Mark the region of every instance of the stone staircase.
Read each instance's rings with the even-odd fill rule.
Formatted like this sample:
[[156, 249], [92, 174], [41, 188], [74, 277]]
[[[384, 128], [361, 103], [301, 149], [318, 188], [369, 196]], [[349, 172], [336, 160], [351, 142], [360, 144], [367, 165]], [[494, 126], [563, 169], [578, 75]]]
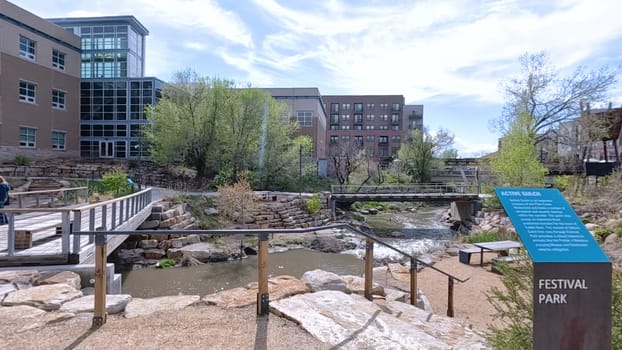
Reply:
[[31, 180], [28, 186], [28, 191], [54, 190], [62, 188], [63, 186], [58, 180], [50, 178], [36, 178]]

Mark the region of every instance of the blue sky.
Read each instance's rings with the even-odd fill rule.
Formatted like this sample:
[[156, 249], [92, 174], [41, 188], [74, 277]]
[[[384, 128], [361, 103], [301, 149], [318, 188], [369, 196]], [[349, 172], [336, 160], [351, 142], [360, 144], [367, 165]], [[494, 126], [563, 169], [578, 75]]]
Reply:
[[[618, 19], [622, 10], [622, 0], [464, 0], [448, 1], [426, 0], [329, 0], [325, 1], [281, 0], [46, 0], [9, 0], [43, 18], [56, 17], [134, 15], [150, 32], [147, 42], [147, 75], [169, 81], [176, 71], [192, 68], [201, 75], [231, 79], [241, 84], [259, 87], [318, 87], [322, 94], [404, 94], [407, 104], [424, 104], [424, 124], [432, 133], [442, 127], [456, 135], [455, 145], [461, 156], [473, 156], [496, 150], [499, 134], [489, 128], [489, 121], [500, 114], [504, 97], [499, 83], [516, 75], [519, 70], [518, 57], [524, 53], [545, 50], [556, 68], [567, 73], [582, 65], [596, 68], [602, 65], [617, 66], [622, 62], [622, 22]], [[617, 105], [622, 104], [622, 84], [618, 83], [610, 93], [610, 101]]]

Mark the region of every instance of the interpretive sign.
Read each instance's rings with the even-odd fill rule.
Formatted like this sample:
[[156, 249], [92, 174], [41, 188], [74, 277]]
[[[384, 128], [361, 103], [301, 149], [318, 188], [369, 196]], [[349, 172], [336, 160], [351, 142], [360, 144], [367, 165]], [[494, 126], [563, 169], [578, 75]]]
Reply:
[[534, 309], [533, 332], [535, 349], [611, 349], [611, 264], [608, 258], [559, 191], [554, 189], [510, 188], [496, 188], [495, 192], [513, 224], [533, 262], [534, 270], [534, 294], [533, 299]]

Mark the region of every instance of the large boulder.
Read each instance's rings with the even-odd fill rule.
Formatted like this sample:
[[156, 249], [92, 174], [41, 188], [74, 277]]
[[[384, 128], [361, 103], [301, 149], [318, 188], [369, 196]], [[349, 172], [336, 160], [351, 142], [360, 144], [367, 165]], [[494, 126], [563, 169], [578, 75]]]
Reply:
[[11, 283], [15, 285], [19, 289], [28, 288], [39, 275], [39, 272], [36, 270], [15, 270], [13, 271], [4, 271], [0, 272], [0, 283]]
[[303, 294], [276, 301], [270, 302], [271, 311], [276, 314], [293, 320], [316, 338], [331, 347], [343, 349], [425, 349], [429, 350], [442, 349], [453, 349], [450, 345], [391, 315], [384, 313], [380, 307], [358, 295], [350, 295], [337, 291], [319, 291], [321, 292]]
[[[246, 288], [240, 287], [207, 295], [201, 300], [209, 304], [211, 304], [226, 308], [240, 307], [250, 305], [257, 302], [258, 285], [256, 281], [249, 284]], [[268, 289], [269, 297], [271, 301], [302, 293], [310, 292], [310, 288], [306, 283], [291, 276], [277, 276], [268, 280]]]
[[125, 308], [125, 318], [132, 318], [151, 314], [156, 312], [163, 311], [179, 310], [188, 307], [200, 301], [200, 295], [181, 295], [179, 296], [168, 296], [145, 299], [135, 298], [130, 301]]
[[313, 292], [324, 290], [336, 290], [344, 292], [348, 291], [345, 281], [337, 274], [319, 269], [315, 269], [317, 270], [308, 271], [304, 273], [301, 279], [306, 283], [307, 283]]
[[53, 271], [42, 271], [39, 275], [33, 282], [35, 286], [39, 285], [43, 285], [56, 284], [63, 283], [69, 285], [78, 290], [82, 288], [81, 283], [81, 277], [77, 273], [70, 271], [63, 271], [59, 272]]
[[322, 237], [317, 237], [310, 242], [309, 248], [323, 252], [334, 253], [338, 253], [347, 250], [354, 249], [356, 248], [356, 244], [352, 242], [346, 241], [334, 237], [324, 236], [320, 236]]
[[35, 307], [24, 305], [17, 305], [19, 306], [5, 307], [0, 307], [0, 325], [6, 325], [10, 324], [12, 329], [18, 329], [18, 332], [22, 332], [29, 329], [37, 328], [74, 317], [75, 315], [71, 313], [61, 312], [47, 312]]
[[40, 308], [47, 311], [59, 309], [62, 304], [82, 296], [82, 292], [66, 284], [52, 284], [50, 285], [46, 285], [38, 286], [26, 289], [18, 290], [8, 294], [2, 302], [2, 305], [7, 306], [26, 305]]
[[[77, 313], [94, 312], [94, 295], [89, 295], [70, 301], [62, 305], [60, 309], [61, 312]], [[116, 314], [122, 312], [133, 297], [127, 294], [117, 294], [115, 295], [106, 295], [106, 312], [109, 314]]]

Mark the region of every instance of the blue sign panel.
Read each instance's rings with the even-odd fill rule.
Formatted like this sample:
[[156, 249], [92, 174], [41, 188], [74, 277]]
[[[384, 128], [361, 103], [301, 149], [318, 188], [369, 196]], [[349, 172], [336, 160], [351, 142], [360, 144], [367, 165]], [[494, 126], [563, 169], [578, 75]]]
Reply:
[[525, 188], [496, 188], [495, 191], [506, 212], [517, 231], [525, 247], [529, 253], [534, 263], [561, 262], [609, 262], [608, 258], [565, 199], [557, 189]]

